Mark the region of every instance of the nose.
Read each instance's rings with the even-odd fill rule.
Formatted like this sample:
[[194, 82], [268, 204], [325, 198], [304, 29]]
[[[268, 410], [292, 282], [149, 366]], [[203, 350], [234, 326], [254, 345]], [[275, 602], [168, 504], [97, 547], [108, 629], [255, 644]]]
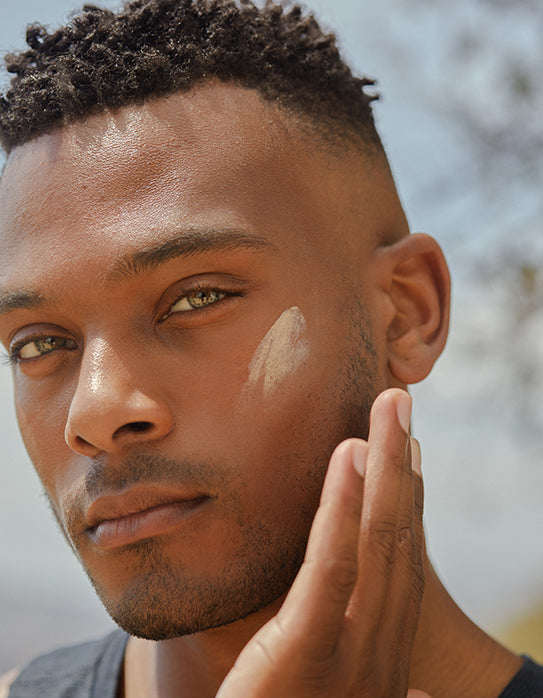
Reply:
[[173, 429], [174, 419], [171, 408], [166, 399], [159, 397], [160, 388], [152, 377], [152, 367], [148, 363], [142, 364], [141, 356], [136, 361], [132, 355], [128, 356], [116, 351], [105, 341], [101, 339], [92, 342], [84, 350], [77, 385], [71, 401], [65, 429], [65, 440], [69, 447], [78, 454], [93, 457], [102, 452], [115, 453], [129, 446], [161, 439]]

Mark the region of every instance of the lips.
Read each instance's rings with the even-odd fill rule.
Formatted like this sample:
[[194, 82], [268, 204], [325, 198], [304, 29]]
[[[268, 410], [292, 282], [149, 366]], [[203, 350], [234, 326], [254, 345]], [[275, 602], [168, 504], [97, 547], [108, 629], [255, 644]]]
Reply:
[[87, 520], [88, 526], [86, 533], [96, 546], [107, 549], [129, 545], [150, 538], [168, 533], [186, 522], [211, 501], [210, 497], [200, 492], [178, 492], [166, 491], [160, 488], [151, 488], [147, 487], [143, 489], [134, 488], [119, 495], [111, 495], [100, 497], [88, 509]]

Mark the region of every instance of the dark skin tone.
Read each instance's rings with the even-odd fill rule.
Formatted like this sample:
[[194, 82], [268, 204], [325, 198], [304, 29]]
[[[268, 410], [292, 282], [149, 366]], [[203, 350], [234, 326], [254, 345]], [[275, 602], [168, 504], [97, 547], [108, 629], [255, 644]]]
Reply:
[[[331, 147], [247, 89], [210, 84], [197, 91], [94, 117], [34, 141], [13, 151], [0, 187], [1, 339], [13, 358], [17, 412], [24, 440], [61, 525], [114, 617], [151, 638], [172, 620], [191, 634], [160, 641], [130, 639], [122, 691], [127, 696], [178, 695], [199, 698], [219, 696], [405, 696], [409, 685], [437, 696], [497, 696], [520, 662], [470, 625], [452, 604], [426, 562], [428, 583], [420, 621], [422, 540], [420, 488], [412, 471], [408, 434], [409, 400], [401, 388], [425, 378], [444, 345], [448, 318], [448, 274], [438, 245], [426, 235], [410, 236], [384, 156], [352, 147]], [[263, 341], [268, 351], [255, 379], [252, 374]], [[370, 405], [388, 388], [374, 406], [369, 442], [349, 437], [367, 437]], [[490, 667], [486, 683], [479, 682], [481, 662]]]

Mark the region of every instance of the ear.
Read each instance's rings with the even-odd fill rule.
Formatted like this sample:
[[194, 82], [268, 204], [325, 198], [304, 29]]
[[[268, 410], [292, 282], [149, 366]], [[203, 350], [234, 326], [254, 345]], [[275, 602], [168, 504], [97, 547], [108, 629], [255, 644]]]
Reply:
[[428, 375], [445, 345], [448, 332], [450, 301], [450, 278], [447, 265], [438, 243], [429, 236], [420, 233], [407, 236], [395, 244], [381, 248], [382, 262], [381, 286], [388, 295], [389, 303], [392, 307], [386, 332], [389, 371], [394, 379], [405, 385], [421, 381]]

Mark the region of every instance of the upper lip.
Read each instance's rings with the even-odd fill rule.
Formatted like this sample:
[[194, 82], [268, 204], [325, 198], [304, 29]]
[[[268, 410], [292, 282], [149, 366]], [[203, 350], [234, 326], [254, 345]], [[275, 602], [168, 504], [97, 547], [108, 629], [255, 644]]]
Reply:
[[90, 505], [87, 511], [87, 529], [93, 529], [105, 521], [120, 519], [126, 516], [141, 513], [157, 506], [208, 498], [210, 496], [199, 490], [174, 490], [156, 486], [147, 485], [145, 486], [135, 486], [119, 494], [101, 496]]

